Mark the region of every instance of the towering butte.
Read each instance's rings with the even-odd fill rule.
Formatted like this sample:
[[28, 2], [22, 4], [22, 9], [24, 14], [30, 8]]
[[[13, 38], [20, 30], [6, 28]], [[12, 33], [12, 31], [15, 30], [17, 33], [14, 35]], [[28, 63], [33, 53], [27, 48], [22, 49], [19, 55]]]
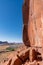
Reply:
[[1, 65], [43, 65], [43, 0], [26, 0], [24, 1], [23, 10], [23, 43], [25, 44], [26, 48], [27, 49], [25, 49], [20, 52], [15, 56], [12, 56], [9, 58], [10, 59]]

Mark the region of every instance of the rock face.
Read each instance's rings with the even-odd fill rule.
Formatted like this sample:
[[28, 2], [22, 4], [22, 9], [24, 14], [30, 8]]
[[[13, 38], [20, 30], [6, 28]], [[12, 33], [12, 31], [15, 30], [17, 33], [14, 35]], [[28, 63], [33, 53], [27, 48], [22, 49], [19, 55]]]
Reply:
[[29, 46], [33, 46], [42, 47], [43, 45], [43, 0], [25, 0], [25, 2], [23, 8], [23, 21], [24, 19], [23, 26], [24, 26], [23, 31], [23, 40], [25, 45]]
[[24, 42], [26, 46], [30, 46], [30, 43], [28, 37], [28, 27], [29, 15], [29, 0], [25, 0], [23, 7], [23, 42]]

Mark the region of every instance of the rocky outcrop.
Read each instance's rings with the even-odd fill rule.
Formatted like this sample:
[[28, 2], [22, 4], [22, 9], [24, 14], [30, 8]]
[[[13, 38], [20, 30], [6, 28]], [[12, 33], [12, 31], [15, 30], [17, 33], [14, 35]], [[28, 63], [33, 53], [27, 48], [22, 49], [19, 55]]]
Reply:
[[42, 47], [43, 45], [43, 1], [41, 0], [25, 0], [23, 8], [23, 40], [25, 45], [29, 46], [33, 46]]

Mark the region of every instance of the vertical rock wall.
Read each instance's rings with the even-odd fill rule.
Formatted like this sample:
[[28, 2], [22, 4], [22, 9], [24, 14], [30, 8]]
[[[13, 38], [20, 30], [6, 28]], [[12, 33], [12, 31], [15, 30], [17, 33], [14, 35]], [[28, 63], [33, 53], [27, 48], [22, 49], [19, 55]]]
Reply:
[[28, 37], [28, 27], [29, 15], [29, 1], [31, 0], [25, 0], [23, 7], [23, 41], [26, 46], [30, 46], [30, 43]]
[[29, 46], [33, 46], [42, 47], [43, 43], [43, 0], [25, 0], [25, 2], [23, 8], [23, 41], [25, 45]]

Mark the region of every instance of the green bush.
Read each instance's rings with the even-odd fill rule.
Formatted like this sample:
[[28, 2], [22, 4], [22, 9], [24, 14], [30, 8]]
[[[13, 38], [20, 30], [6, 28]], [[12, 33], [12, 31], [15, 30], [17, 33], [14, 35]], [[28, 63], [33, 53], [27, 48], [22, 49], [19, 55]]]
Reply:
[[14, 51], [14, 48], [8, 47], [9, 48], [5, 48], [7, 49], [5, 50]]

